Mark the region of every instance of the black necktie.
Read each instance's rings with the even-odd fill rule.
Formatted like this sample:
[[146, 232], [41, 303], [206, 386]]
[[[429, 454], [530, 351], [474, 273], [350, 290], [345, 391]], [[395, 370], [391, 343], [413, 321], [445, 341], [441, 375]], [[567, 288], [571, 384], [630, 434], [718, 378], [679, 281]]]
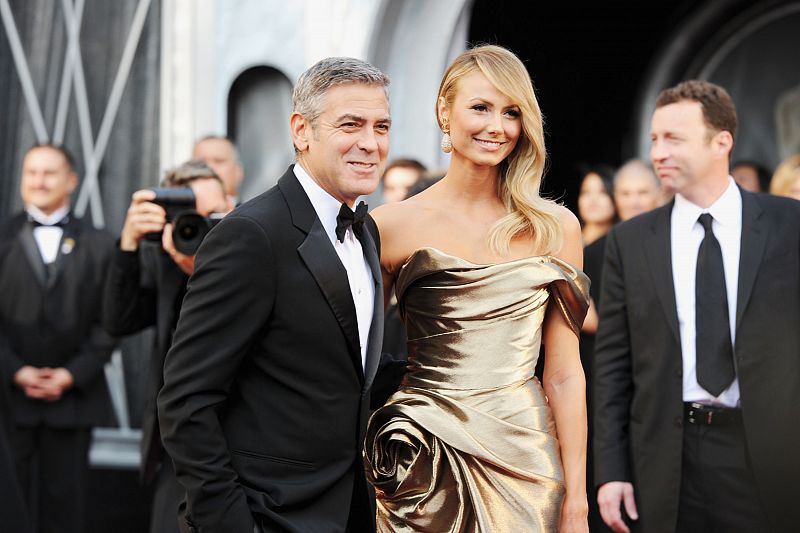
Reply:
[[368, 207], [362, 200], [356, 208], [355, 213], [346, 203], [342, 203], [339, 213], [336, 218], [337, 222], [335, 233], [339, 242], [344, 242], [344, 238], [348, 227], [352, 227], [354, 234], [360, 241], [363, 234], [364, 219], [366, 218]]
[[731, 383], [735, 376], [729, 321], [727, 294], [721, 248], [712, 230], [712, 215], [705, 213], [698, 218], [705, 231], [705, 235], [699, 247], [696, 271], [696, 317], [696, 351], [697, 381], [703, 388], [717, 398]]

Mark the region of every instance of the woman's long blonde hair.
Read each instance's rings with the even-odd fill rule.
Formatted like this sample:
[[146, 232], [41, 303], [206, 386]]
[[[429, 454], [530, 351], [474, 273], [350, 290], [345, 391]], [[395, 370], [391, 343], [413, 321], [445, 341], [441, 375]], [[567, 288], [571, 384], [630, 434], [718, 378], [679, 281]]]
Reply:
[[[514, 102], [520, 108], [522, 125], [521, 134], [513, 151], [500, 165], [498, 184], [498, 195], [505, 205], [508, 214], [496, 222], [490, 230], [489, 243], [492, 250], [502, 255], [508, 254], [512, 239], [525, 236], [532, 238], [534, 249], [541, 254], [552, 253], [560, 248], [562, 237], [558, 206], [555, 202], [540, 196], [540, 188], [545, 165], [546, 154], [544, 142], [543, 119], [528, 72], [517, 56], [505, 48], [494, 45], [483, 45], [466, 51], [456, 58], [446, 71], [441, 83], [438, 96], [443, 97], [448, 108], [452, 107], [459, 79], [478, 70], [501, 92]], [[443, 126], [437, 104], [437, 119], [441, 129]]]

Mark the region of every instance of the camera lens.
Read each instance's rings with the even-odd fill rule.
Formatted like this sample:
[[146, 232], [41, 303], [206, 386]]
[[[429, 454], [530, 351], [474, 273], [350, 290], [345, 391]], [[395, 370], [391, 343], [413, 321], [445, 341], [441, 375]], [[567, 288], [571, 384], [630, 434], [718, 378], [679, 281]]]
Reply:
[[189, 240], [194, 239], [197, 235], [199, 231], [197, 225], [192, 225], [186, 224], [188, 225], [182, 225], [179, 229], [180, 233], [180, 238], [185, 240]]
[[207, 220], [200, 214], [194, 211], [181, 213], [174, 221], [173, 238], [175, 248], [184, 255], [194, 255], [203, 239], [210, 229]]

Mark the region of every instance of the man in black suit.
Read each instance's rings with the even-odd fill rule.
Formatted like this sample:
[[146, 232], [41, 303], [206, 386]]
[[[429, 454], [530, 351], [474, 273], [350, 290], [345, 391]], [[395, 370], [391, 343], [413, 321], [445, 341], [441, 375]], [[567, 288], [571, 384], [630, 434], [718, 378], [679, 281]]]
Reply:
[[198, 253], [172, 347], [165, 362], [164, 385], [158, 399], [160, 425], [165, 447], [173, 459], [178, 478], [187, 490], [186, 523], [190, 530], [204, 532], [284, 531], [309, 533], [364, 532], [374, 530], [374, 502], [366, 485], [361, 456], [366, 421], [380, 354], [383, 307], [376, 227], [356, 198], [374, 192], [388, 155], [390, 118], [387, 94], [388, 77], [372, 66], [354, 58], [331, 58], [319, 62], [303, 74], [295, 87], [290, 127], [298, 161], [280, 178], [278, 185], [234, 210], [207, 236]]
[[615, 227], [608, 236], [595, 370], [596, 411], [595, 458], [598, 499], [604, 520], [617, 531], [629, 530], [621, 515], [621, 501], [636, 530], [648, 532], [780, 532], [796, 530], [800, 517], [795, 499], [800, 461], [800, 321], [800, 202], [741, 191], [729, 175], [728, 166], [736, 132], [736, 111], [725, 89], [704, 81], [688, 81], [660, 93], [653, 116], [651, 158], [662, 183], [676, 191], [674, 202]]
[[[194, 269], [194, 256], [180, 253], [175, 247], [172, 237], [172, 227], [166, 223], [166, 213], [163, 207], [152, 202], [157, 194], [149, 188], [134, 193], [108, 277], [104, 299], [104, 326], [109, 333], [119, 336], [132, 334], [155, 325], [154, 344], [150, 355], [145, 407], [142, 422], [143, 436], [141, 446], [141, 477], [144, 484], [153, 488], [153, 499], [150, 523], [150, 533], [178, 532], [177, 508], [184, 497], [184, 489], [176, 479], [171, 462], [162, 445], [157, 418], [156, 397], [163, 383], [163, 365], [177, 322], [188, 279]], [[228, 201], [220, 178], [202, 161], [190, 161], [168, 172], [160, 186], [168, 188], [190, 187], [195, 197], [195, 210], [206, 218], [212, 213], [228, 212]], [[145, 239], [146, 234], [160, 234], [162, 242], [155, 242]]]
[[92, 426], [107, 422], [109, 399], [102, 370], [114, 347], [114, 340], [100, 327], [102, 291], [113, 246], [110, 236], [93, 228], [70, 213], [69, 197], [78, 184], [70, 156], [61, 146], [37, 145], [24, 157], [20, 190], [26, 210], [0, 225], [0, 359], [4, 385], [7, 389], [12, 426], [12, 445], [18, 477], [31, 509], [31, 516], [41, 532], [83, 532], [88, 453]]

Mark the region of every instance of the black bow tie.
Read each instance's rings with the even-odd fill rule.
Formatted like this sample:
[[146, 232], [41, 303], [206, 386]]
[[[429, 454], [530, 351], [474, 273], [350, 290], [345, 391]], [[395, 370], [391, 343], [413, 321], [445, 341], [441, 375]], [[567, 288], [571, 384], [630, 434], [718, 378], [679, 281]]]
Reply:
[[67, 224], [69, 220], [69, 216], [65, 216], [61, 219], [51, 224], [45, 224], [40, 222], [29, 215], [29, 220], [33, 228], [42, 227], [63, 227]]
[[337, 216], [337, 224], [335, 232], [338, 240], [343, 243], [347, 228], [352, 226], [353, 231], [357, 238], [361, 239], [363, 232], [364, 221], [366, 217], [368, 208], [364, 201], [360, 201], [354, 212], [347, 204], [343, 203]]

